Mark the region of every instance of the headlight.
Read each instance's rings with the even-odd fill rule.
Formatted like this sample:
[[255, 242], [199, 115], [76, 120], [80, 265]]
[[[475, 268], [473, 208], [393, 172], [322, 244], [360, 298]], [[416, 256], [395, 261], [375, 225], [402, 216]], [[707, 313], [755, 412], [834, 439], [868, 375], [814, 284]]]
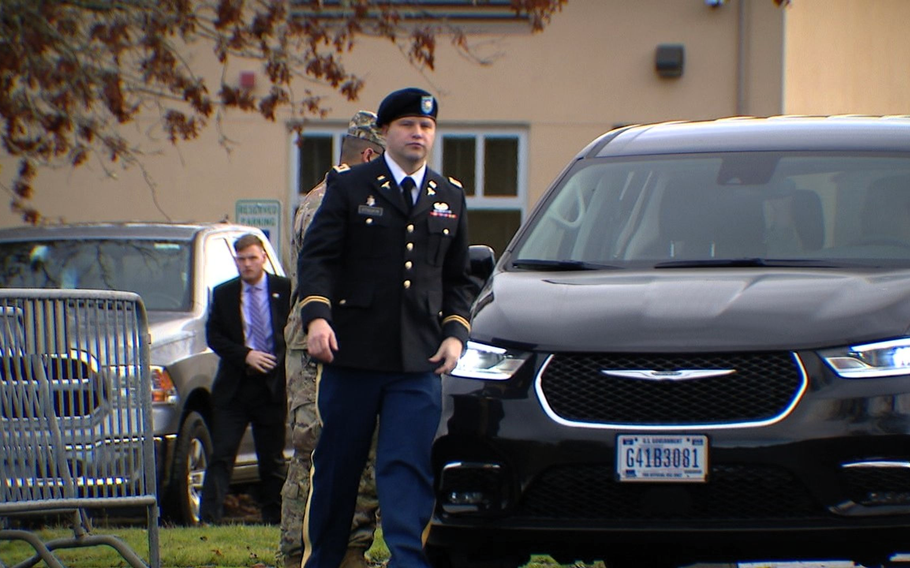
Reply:
[[451, 375], [455, 377], [485, 380], [509, 380], [522, 364], [530, 358], [530, 353], [514, 351], [470, 341], [468, 341], [465, 351]]
[[853, 346], [823, 351], [819, 353], [839, 376], [846, 378], [876, 378], [910, 374], [910, 337], [894, 340]]

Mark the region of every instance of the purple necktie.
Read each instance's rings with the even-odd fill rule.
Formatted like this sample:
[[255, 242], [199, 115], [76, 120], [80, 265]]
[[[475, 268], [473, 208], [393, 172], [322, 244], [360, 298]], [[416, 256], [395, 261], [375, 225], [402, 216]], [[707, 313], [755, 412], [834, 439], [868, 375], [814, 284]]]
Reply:
[[268, 329], [269, 325], [268, 307], [267, 302], [262, 302], [263, 294], [258, 293], [260, 289], [253, 287], [248, 287], [248, 292], [249, 308], [248, 312], [250, 319], [249, 325], [250, 331], [251, 347], [256, 350], [266, 352], [271, 352], [271, 348], [269, 338], [270, 334]]

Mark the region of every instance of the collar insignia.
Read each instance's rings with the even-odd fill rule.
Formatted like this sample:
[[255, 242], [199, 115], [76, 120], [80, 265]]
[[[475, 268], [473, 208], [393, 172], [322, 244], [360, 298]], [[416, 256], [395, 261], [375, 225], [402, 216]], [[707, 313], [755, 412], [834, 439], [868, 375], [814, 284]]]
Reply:
[[390, 183], [389, 181], [386, 181], [380, 186], [384, 189], [389, 189], [390, 187]]

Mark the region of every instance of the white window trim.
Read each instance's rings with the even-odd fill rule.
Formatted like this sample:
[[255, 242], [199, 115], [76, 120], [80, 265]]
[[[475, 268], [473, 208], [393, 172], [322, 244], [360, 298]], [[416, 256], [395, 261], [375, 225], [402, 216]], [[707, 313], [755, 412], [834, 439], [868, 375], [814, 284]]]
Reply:
[[[442, 164], [442, 137], [475, 137], [475, 178], [476, 182], [475, 195], [466, 197], [468, 208], [479, 210], [519, 210], [523, 222], [527, 213], [528, 157], [528, 138], [526, 129], [517, 127], [513, 128], [455, 127], [443, 126], [438, 132], [432, 155], [432, 163]], [[485, 196], [484, 191], [484, 141], [486, 137], [496, 137], [498, 136], [516, 137], [518, 142], [517, 191], [516, 196]]]
[[[299, 151], [297, 144], [300, 136], [297, 132], [290, 132], [288, 152], [289, 156], [288, 163], [290, 164], [289, 171], [287, 194], [289, 207], [287, 207], [290, 222], [289, 227], [293, 228], [293, 220], [298, 204], [298, 181], [300, 172]], [[323, 137], [331, 136], [333, 145], [332, 158], [332, 164], [337, 164], [340, 158], [341, 143], [347, 129], [347, 124], [336, 126], [327, 125], [318, 127], [306, 127], [303, 136], [313, 135]]]

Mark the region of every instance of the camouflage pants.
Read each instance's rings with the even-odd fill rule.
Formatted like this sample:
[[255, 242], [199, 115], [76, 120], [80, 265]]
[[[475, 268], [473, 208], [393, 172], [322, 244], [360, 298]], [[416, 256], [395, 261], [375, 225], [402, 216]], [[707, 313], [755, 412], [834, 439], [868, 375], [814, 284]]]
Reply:
[[[317, 367], [306, 355], [305, 350], [289, 348], [286, 359], [289, 409], [289, 418], [294, 448], [294, 456], [289, 465], [286, 480], [282, 490], [282, 505], [279, 552], [283, 559], [294, 561], [301, 558], [303, 552], [302, 525], [309, 488], [311, 457], [321, 430], [316, 411], [316, 393], [315, 382]], [[376, 445], [375, 432], [367, 464], [361, 478], [349, 543], [351, 547], [367, 548], [371, 546], [376, 525], [378, 502], [374, 473]]]

